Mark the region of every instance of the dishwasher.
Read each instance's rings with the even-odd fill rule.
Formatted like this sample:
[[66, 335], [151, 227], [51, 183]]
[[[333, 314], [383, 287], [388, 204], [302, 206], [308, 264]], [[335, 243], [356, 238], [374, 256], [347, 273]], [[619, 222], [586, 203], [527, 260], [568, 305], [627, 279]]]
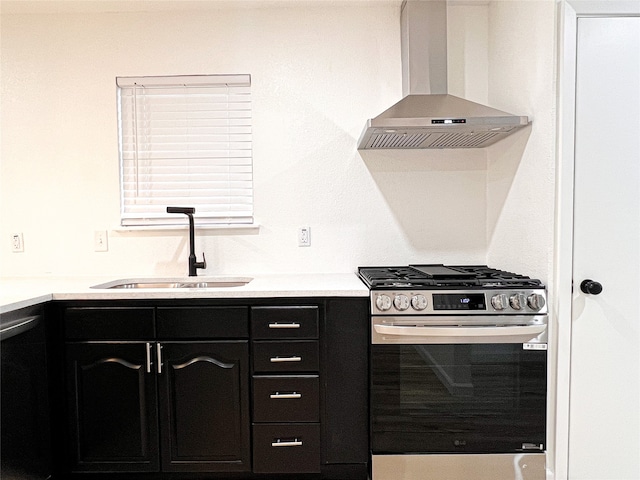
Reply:
[[51, 478], [52, 467], [49, 389], [48, 385], [46, 332], [41, 307], [30, 307], [0, 315], [0, 441], [0, 479], [5, 480], [37, 480]]

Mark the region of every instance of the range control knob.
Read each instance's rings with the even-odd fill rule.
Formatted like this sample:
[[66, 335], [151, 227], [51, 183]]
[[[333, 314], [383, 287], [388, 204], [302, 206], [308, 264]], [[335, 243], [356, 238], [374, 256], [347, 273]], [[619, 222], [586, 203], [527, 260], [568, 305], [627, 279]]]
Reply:
[[497, 310], [503, 310], [509, 306], [509, 300], [506, 294], [497, 294], [499, 295], [494, 295], [491, 299], [491, 303], [494, 309]]
[[382, 311], [386, 311], [390, 309], [392, 304], [392, 300], [391, 299], [388, 295], [382, 294], [378, 295], [375, 302], [378, 309], [378, 310]]
[[397, 310], [402, 311], [406, 310], [408, 309], [410, 305], [410, 301], [408, 297], [405, 295], [401, 294], [394, 297], [394, 305]]
[[521, 293], [510, 295], [509, 302], [512, 308], [516, 310], [520, 310], [526, 307], [527, 303], [527, 299], [525, 295]]
[[527, 302], [531, 309], [536, 310], [536, 311], [542, 309], [545, 305], [545, 300], [543, 296], [539, 294], [533, 293], [534, 294], [530, 294], [527, 298]]
[[420, 311], [425, 310], [428, 304], [427, 298], [423, 295], [421, 294], [417, 294], [419, 295], [414, 295], [411, 299], [411, 305], [414, 310]]

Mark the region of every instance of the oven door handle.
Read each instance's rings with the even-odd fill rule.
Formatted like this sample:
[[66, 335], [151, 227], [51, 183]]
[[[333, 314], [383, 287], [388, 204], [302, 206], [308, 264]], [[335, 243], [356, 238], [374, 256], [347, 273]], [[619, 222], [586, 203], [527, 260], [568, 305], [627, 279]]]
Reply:
[[406, 326], [384, 325], [375, 324], [374, 327], [376, 332], [382, 335], [392, 335], [422, 337], [492, 337], [509, 336], [530, 335], [534, 337], [542, 333], [546, 330], [546, 325], [503, 326], [477, 326], [473, 327], [445, 326]]

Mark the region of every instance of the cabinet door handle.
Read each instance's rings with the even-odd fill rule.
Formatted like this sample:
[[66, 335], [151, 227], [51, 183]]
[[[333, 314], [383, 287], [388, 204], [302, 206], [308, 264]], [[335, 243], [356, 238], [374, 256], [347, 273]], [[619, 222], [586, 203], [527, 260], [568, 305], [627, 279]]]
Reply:
[[303, 446], [303, 441], [299, 440], [297, 438], [292, 441], [282, 441], [281, 439], [277, 439], [276, 441], [271, 443], [272, 448], [273, 447], [292, 447]]
[[160, 374], [162, 373], [162, 353], [161, 351], [162, 347], [160, 343], [157, 343], [156, 346], [157, 369], [157, 373]]
[[294, 392], [288, 393], [281, 393], [277, 392], [273, 394], [270, 394], [270, 399], [298, 399], [302, 397], [301, 393]]
[[151, 364], [152, 366], [151, 357], [151, 343], [147, 342], [146, 345], [146, 371], [147, 373], [151, 373]]
[[271, 357], [270, 360], [271, 363], [294, 362], [298, 362], [302, 361], [302, 357], [300, 356], [291, 356], [289, 357]]
[[296, 329], [301, 327], [300, 323], [279, 323], [275, 322], [273, 323], [269, 323], [268, 327], [271, 329]]

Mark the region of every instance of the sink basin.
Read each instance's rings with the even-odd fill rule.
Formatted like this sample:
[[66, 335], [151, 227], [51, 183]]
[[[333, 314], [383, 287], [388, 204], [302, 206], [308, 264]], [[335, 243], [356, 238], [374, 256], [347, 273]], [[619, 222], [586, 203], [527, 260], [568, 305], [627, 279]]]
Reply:
[[101, 289], [195, 289], [218, 288], [223, 288], [244, 286], [254, 279], [251, 277], [183, 277], [181, 278], [138, 278], [117, 280], [94, 286], [90, 288]]

